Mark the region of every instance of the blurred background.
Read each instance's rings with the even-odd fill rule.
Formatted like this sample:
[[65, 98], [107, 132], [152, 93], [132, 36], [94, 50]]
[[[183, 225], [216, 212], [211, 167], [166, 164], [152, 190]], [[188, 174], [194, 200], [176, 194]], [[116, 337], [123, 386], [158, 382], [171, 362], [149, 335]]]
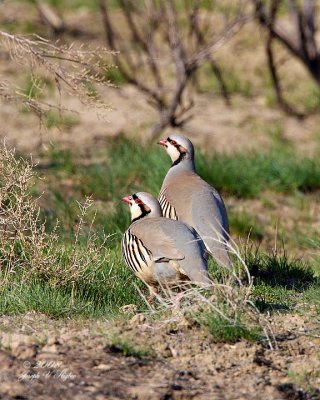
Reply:
[[97, 213], [95, 226], [111, 233], [122, 233], [129, 221], [128, 212], [118, 204], [119, 198], [136, 190], [148, 190], [156, 195], [169, 164], [169, 158], [155, 144], [160, 137], [174, 131], [187, 135], [197, 145], [197, 164], [200, 174], [221, 192], [228, 207], [232, 235], [235, 240], [251, 241], [261, 248], [270, 251], [286, 250], [291, 255], [315, 264], [319, 246], [320, 207], [319, 203], [320, 177], [319, 149], [320, 139], [319, 117], [320, 95], [320, 40], [317, 29], [320, 14], [318, 2], [310, 0], [233, 0], [96, 0], [19, 0], [0, 2], [0, 135], [23, 156], [33, 155], [41, 179], [34, 188], [35, 195], [42, 195], [39, 201], [49, 222], [57, 217], [62, 221], [61, 231], [68, 232], [75, 223], [75, 200], [83, 200], [86, 195], [92, 195]]

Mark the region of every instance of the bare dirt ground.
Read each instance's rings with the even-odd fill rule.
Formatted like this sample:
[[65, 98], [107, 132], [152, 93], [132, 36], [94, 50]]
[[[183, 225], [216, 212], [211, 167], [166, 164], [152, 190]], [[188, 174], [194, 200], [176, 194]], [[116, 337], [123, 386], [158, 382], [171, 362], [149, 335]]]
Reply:
[[[150, 323], [143, 317], [119, 324], [100, 321], [54, 321], [43, 315], [28, 314], [22, 317], [1, 317], [0, 384], [0, 398], [7, 399], [98, 399], [180, 400], [185, 399], [211, 400], [216, 399], [250, 399], [281, 400], [320, 399], [320, 391], [308, 390], [308, 384], [320, 386], [320, 378], [315, 373], [320, 367], [319, 350], [320, 339], [313, 336], [317, 325], [309, 323], [310, 319], [302, 316], [289, 316], [273, 319], [273, 326], [277, 339], [278, 350], [272, 352], [267, 344], [254, 344], [243, 341], [233, 344], [215, 343], [210, 335], [183, 319], [179, 325]], [[144, 357], [124, 356], [121, 346], [111, 344], [110, 337], [121, 336], [128, 341], [150, 351], [150, 355]]]

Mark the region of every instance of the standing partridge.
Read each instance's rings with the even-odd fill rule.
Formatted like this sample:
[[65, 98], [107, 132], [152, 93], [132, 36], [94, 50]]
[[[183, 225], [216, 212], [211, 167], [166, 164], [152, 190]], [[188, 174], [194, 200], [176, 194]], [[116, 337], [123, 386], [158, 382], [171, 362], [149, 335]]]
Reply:
[[122, 239], [122, 254], [126, 263], [137, 276], [146, 283], [150, 291], [150, 301], [154, 296], [159, 285], [169, 285], [176, 284], [182, 281], [189, 280], [203, 287], [212, 288], [212, 283], [208, 274], [207, 260], [203, 257], [204, 251], [203, 242], [199, 239], [194, 229], [180, 221], [164, 218], [158, 201], [149, 193], [140, 192], [124, 198], [121, 200], [129, 204], [131, 213], [131, 224]]
[[163, 182], [158, 199], [162, 209], [164, 217], [180, 220], [194, 228], [204, 242], [206, 249], [220, 265], [227, 267], [231, 267], [231, 261], [228, 252], [229, 229], [227, 213], [224, 203], [219, 193], [199, 176], [196, 171], [194, 160], [194, 147], [190, 140], [182, 135], [173, 134], [166, 139], [161, 140], [159, 144], [163, 146], [170, 157], [172, 161], [171, 167], [167, 173]]

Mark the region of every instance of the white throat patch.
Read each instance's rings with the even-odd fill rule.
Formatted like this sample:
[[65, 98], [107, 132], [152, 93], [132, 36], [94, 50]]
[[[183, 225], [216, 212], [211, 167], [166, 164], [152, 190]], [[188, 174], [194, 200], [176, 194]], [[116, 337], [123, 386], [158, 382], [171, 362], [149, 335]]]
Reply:
[[137, 203], [133, 202], [130, 208], [131, 216], [131, 220], [136, 219], [140, 217], [142, 213], [141, 209]]
[[180, 157], [180, 153], [178, 149], [173, 145], [168, 142], [167, 145], [166, 150], [170, 157], [173, 163], [174, 162]]

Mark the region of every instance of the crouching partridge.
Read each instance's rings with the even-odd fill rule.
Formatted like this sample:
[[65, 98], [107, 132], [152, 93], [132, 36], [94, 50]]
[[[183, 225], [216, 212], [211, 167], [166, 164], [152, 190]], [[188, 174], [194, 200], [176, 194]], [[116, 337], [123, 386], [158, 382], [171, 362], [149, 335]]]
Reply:
[[194, 229], [179, 221], [164, 218], [158, 201], [149, 193], [141, 192], [123, 198], [122, 201], [129, 203], [131, 214], [131, 224], [122, 239], [122, 254], [126, 263], [136, 276], [146, 283], [150, 291], [150, 301], [154, 297], [159, 285], [169, 285], [176, 284], [180, 281], [189, 280], [203, 287], [212, 288], [212, 283], [209, 277], [207, 263], [203, 256], [204, 250], [202, 241], [197, 236]]
[[173, 134], [166, 139], [161, 140], [159, 144], [163, 146], [173, 162], [165, 178], [158, 199], [162, 209], [164, 217], [180, 220], [194, 228], [204, 242], [207, 250], [221, 266], [231, 267], [231, 261], [229, 257], [227, 244], [229, 239], [229, 229], [227, 213], [224, 203], [219, 193], [199, 176], [196, 171], [194, 160], [194, 148], [190, 140], [182, 135]]

